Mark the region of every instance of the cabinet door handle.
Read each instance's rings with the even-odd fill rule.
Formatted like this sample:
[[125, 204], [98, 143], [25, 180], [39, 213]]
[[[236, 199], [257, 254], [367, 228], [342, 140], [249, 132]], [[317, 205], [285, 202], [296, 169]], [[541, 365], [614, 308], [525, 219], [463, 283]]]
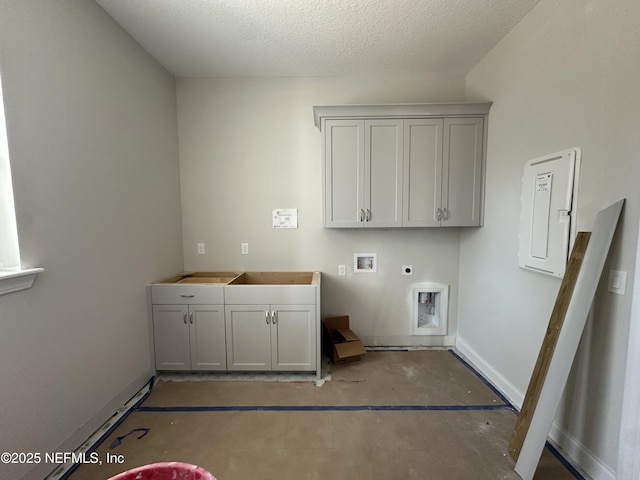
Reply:
[[368, 223], [371, 219], [371, 213], [370, 209], [366, 209], [366, 215], [365, 219]]
[[267, 326], [270, 322], [269, 313], [268, 309], [265, 313], [265, 318]]
[[363, 209], [360, 209], [360, 222], [363, 222], [365, 218], [365, 213]]
[[183, 298], [191, 298], [195, 297], [195, 294], [181, 294], [180, 296]]
[[444, 208], [443, 211], [443, 220], [445, 220], [445, 221], [449, 219], [449, 213], [447, 208]]
[[192, 325], [194, 322], [193, 316], [194, 316], [193, 312], [190, 312], [189, 316], [189, 320]]
[[276, 311], [272, 311], [272, 323], [274, 326], [277, 322], [277, 315]]
[[183, 312], [183, 318], [184, 324], [187, 324], [187, 312], [185, 312], [187, 311]]
[[442, 210], [441, 208], [437, 208], [436, 216], [436, 220], [440, 221], [441, 219], [442, 221]]

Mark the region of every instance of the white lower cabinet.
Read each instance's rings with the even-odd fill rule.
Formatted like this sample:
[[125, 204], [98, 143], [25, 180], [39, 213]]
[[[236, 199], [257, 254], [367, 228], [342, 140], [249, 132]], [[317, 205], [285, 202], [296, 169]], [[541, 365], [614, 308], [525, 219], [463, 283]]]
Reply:
[[225, 305], [227, 366], [227, 370], [248, 371], [315, 371], [317, 366], [317, 325], [315, 305]]
[[175, 305], [153, 305], [153, 326], [156, 370], [172, 370], [177, 371], [200, 370], [212, 371], [219, 370], [226, 370], [224, 305], [193, 305], [177, 304]]
[[[156, 371], [281, 371], [316, 372], [317, 378], [321, 376], [320, 345], [320, 272], [278, 272], [255, 272], [238, 275], [235, 282], [224, 283], [211, 281], [213, 277], [229, 277], [227, 273], [202, 272], [188, 275], [177, 275], [167, 280], [149, 285], [148, 290]], [[192, 278], [194, 282], [185, 281]]]

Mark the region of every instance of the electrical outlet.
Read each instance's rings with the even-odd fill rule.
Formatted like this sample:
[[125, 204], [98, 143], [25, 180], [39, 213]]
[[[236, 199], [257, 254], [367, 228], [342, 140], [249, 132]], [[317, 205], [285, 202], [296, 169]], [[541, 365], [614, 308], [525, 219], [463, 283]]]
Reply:
[[198, 243], [197, 246], [197, 254], [201, 255], [205, 254], [205, 244], [203, 243]]
[[345, 276], [346, 274], [346, 265], [342, 264], [338, 266], [338, 275], [341, 276]]
[[405, 276], [409, 276], [413, 274], [413, 266], [411, 265], [403, 265], [402, 268], [402, 275]]
[[241, 243], [241, 252], [243, 255], [247, 255], [249, 252], [249, 244], [247, 243]]

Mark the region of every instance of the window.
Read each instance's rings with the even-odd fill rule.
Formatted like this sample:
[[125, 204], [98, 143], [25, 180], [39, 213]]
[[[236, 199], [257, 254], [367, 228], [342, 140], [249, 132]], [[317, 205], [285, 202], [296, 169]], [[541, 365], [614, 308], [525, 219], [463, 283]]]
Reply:
[[21, 270], [15, 211], [8, 146], [6, 123], [4, 111], [4, 100], [2, 88], [2, 80], [0, 76], [0, 194], [0, 271]]
[[20, 257], [13, 191], [10, 165], [3, 92], [2, 87], [2, 79], [0, 75], [0, 295], [32, 287], [36, 274], [43, 269], [22, 269]]

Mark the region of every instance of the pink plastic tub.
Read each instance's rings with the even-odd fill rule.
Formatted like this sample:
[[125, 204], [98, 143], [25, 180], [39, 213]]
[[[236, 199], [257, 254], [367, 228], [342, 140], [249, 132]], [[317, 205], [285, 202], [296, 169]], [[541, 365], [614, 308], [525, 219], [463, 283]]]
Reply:
[[201, 468], [195, 465], [178, 462], [162, 462], [142, 466], [129, 470], [112, 477], [107, 480], [216, 480], [212, 474]]

